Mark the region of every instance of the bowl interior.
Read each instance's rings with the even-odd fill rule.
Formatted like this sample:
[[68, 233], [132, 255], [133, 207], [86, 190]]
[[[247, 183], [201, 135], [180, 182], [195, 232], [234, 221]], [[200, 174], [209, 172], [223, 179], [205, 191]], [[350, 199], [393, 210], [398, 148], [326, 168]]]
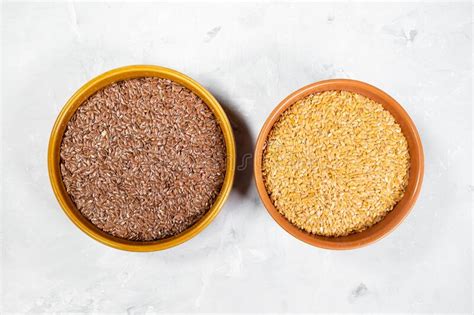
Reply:
[[[392, 230], [404, 219], [411, 209], [417, 198], [421, 187], [424, 169], [424, 165], [422, 145], [414, 123], [403, 108], [391, 97], [383, 91], [368, 84], [359, 81], [342, 79], [337, 79], [317, 82], [309, 85], [291, 94], [280, 103], [269, 116], [262, 129], [257, 140], [254, 163], [255, 177], [258, 192], [266, 208], [275, 221], [288, 232], [300, 240], [319, 247], [331, 249], [348, 249], [360, 247], [371, 243], [381, 238]], [[264, 144], [273, 125], [279, 118], [282, 112], [299, 100], [311, 94], [330, 90], [343, 90], [357, 93], [367, 97], [379, 103], [392, 114], [400, 126], [408, 142], [410, 158], [409, 182], [404, 196], [397, 204], [380, 222], [361, 232], [342, 237], [327, 237], [311, 234], [298, 228], [288, 221], [274, 206], [266, 190], [263, 179], [261, 166]]]
[[[199, 84], [190, 78], [174, 70], [156, 66], [129, 66], [109, 71], [93, 79], [80, 88], [70, 99], [59, 114], [51, 134], [48, 152], [48, 164], [49, 174], [53, 190], [61, 206], [68, 216], [80, 229], [93, 238], [107, 245], [120, 249], [134, 251], [151, 251], [165, 249], [179, 244], [193, 237], [206, 227], [218, 213], [229, 193], [232, 185], [235, 167], [235, 145], [232, 130], [226, 115], [222, 108], [213, 96]], [[203, 100], [213, 112], [218, 121], [224, 136], [227, 157], [226, 166], [226, 173], [221, 190], [213, 205], [201, 219], [185, 231], [175, 236], [161, 240], [144, 242], [134, 241], [118, 238], [104, 232], [95, 226], [80, 213], [69, 196], [63, 183], [60, 171], [60, 148], [63, 136], [69, 120], [74, 114], [78, 107], [89, 97], [97, 91], [117, 81], [141, 77], [153, 77], [151, 76], [169, 79], [182, 85], [191, 90]]]

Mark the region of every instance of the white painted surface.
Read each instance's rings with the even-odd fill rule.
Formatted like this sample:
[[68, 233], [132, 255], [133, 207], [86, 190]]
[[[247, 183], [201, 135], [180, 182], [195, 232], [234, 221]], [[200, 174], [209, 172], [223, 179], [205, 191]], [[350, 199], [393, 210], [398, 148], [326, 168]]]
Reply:
[[[436, 4], [317, 4], [218, 4], [119, 4], [6, 3], [3, 8], [2, 152], [3, 312], [10, 312], [245, 312], [433, 312], [472, 312], [472, 235], [471, 200], [474, 189], [471, 181], [472, 135], [471, 97], [472, 89], [472, 3]], [[174, 68], [191, 76], [208, 88], [232, 113], [241, 154], [251, 150], [257, 134], [267, 115], [281, 99], [299, 87], [318, 80], [340, 77], [363, 80], [380, 87], [398, 100], [407, 110], [418, 126], [426, 152], [426, 173], [422, 193], [412, 213], [396, 231], [378, 243], [359, 250], [339, 252], [323, 250], [303, 244], [279, 228], [266, 212], [258, 199], [250, 173], [238, 173], [236, 187], [218, 218], [202, 233], [187, 243], [168, 251], [142, 254], [118, 251], [95, 242], [77, 229], [62, 212], [51, 191], [47, 175], [46, 155], [49, 132], [59, 110], [76, 89], [91, 78], [109, 69], [130, 64], [155, 64]]]

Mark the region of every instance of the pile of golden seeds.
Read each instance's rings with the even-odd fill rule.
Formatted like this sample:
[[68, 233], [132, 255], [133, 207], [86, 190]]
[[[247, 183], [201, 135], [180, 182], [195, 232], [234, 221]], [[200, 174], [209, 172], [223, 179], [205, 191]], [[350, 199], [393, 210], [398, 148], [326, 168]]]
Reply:
[[328, 91], [311, 95], [295, 103], [283, 113], [269, 134], [264, 152], [262, 168], [266, 189], [274, 205], [291, 223], [308, 232], [319, 235], [335, 237], [348, 235], [365, 229], [380, 221], [402, 198], [408, 182], [410, 159], [407, 141], [392, 115], [376, 102], [356, 93], [344, 91]]

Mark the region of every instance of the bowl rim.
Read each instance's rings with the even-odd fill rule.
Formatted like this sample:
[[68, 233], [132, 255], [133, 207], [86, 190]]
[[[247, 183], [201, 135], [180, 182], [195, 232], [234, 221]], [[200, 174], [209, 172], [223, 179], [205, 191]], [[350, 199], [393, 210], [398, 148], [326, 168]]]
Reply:
[[[421, 139], [414, 123], [408, 114], [398, 102], [385, 92], [376, 87], [364, 82], [350, 79], [331, 79], [316, 82], [305, 86], [291, 93], [279, 103], [269, 115], [261, 129], [257, 139], [254, 155], [254, 178], [258, 194], [270, 216], [287, 232], [296, 238], [308, 244], [325, 249], [340, 250], [354, 249], [366, 246], [380, 240], [394, 230], [406, 217], [414, 205], [420, 193], [424, 174], [424, 154]], [[261, 164], [267, 137], [274, 124], [283, 112], [297, 101], [311, 94], [330, 90], [344, 90], [361, 94], [382, 104], [384, 108], [390, 112], [401, 126], [403, 132], [409, 143], [410, 158], [411, 162], [409, 182], [410, 191], [407, 191], [402, 199], [386, 217], [376, 224], [363, 231], [343, 237], [327, 237], [311, 234], [300, 229], [291, 223], [276, 209], [267, 193], [263, 179]]]
[[[236, 155], [235, 141], [231, 125], [225, 112], [213, 95], [193, 79], [175, 70], [155, 65], [131, 65], [113, 69], [94, 77], [79, 88], [70, 98], [63, 107], [57, 117], [52, 129], [49, 140], [47, 161], [49, 178], [55, 196], [64, 212], [75, 225], [86, 234], [97, 241], [108, 246], [125, 251], [144, 252], [162, 250], [176, 246], [194, 237], [208, 226], [221, 210], [230, 193], [233, 183], [235, 171]], [[77, 209], [65, 190], [60, 171], [60, 146], [68, 122], [79, 106], [90, 96], [97, 91], [115, 82], [127, 79], [151, 76], [169, 79], [182, 85], [194, 92], [203, 100], [212, 111], [218, 121], [223, 134], [226, 146], [226, 174], [219, 194], [211, 207], [204, 216], [193, 225], [178, 235], [161, 240], [144, 242], [128, 240], [112, 236], [100, 230], [84, 217]]]

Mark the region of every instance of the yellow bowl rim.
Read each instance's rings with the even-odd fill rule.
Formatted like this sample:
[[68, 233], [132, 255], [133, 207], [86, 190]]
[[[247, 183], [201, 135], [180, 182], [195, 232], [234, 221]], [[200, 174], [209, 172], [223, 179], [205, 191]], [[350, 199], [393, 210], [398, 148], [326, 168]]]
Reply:
[[[236, 154], [235, 142], [231, 125], [226, 114], [221, 106], [211, 93], [198, 83], [189, 77], [175, 70], [155, 65], [130, 65], [108, 71], [92, 79], [79, 88], [67, 102], [59, 113], [51, 132], [48, 150], [48, 172], [53, 191], [61, 207], [73, 223], [86, 234], [96, 240], [111, 247], [122, 250], [139, 252], [163, 250], [180, 244], [195, 236], [207, 227], [218, 214], [229, 195], [233, 184]], [[227, 159], [226, 164], [226, 173], [221, 190], [213, 205], [201, 219], [185, 231], [173, 237], [156, 241], [146, 242], [131, 241], [115, 237], [103, 232], [89, 222], [75, 207], [66, 191], [60, 173], [59, 158], [60, 146], [67, 123], [76, 110], [87, 98], [98, 90], [114, 82], [121, 80], [148, 76], [153, 76], [170, 79], [188, 88], [198, 95], [211, 109], [219, 123], [225, 139]]]

